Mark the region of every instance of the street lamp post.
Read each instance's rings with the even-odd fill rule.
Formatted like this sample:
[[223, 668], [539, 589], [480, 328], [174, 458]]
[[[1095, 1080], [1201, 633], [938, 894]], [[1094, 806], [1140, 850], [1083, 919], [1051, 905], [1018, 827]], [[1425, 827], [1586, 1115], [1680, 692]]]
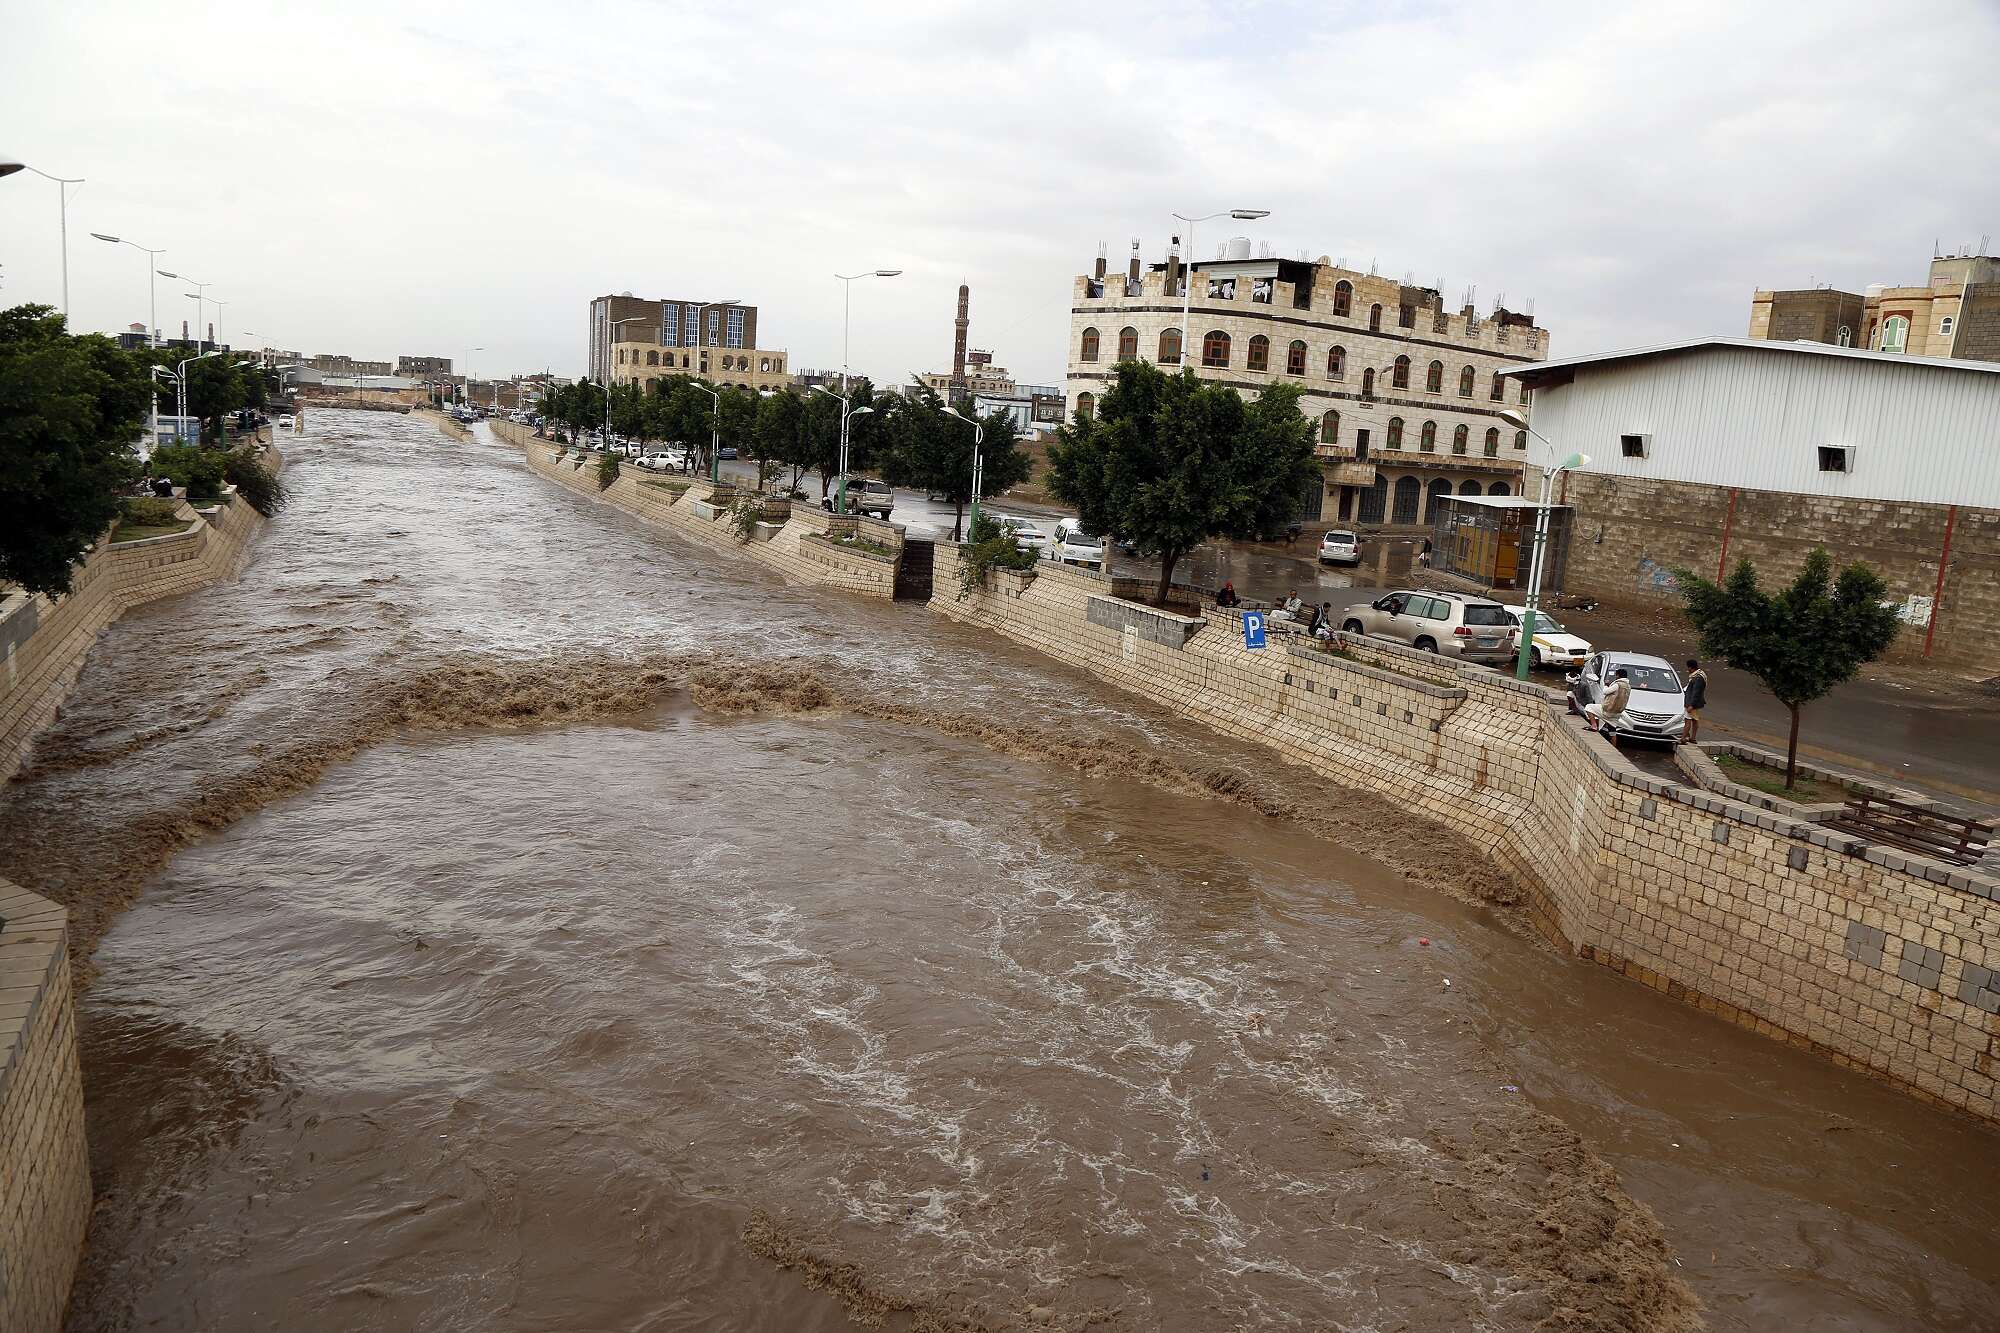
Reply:
[[828, 395], [841, 403], [840, 440], [840, 478], [834, 508], [836, 513], [845, 513], [844, 485], [850, 417], [870, 414], [876, 410], [871, 407], [853, 408], [850, 395], [836, 393], [822, 384], [815, 384], [814, 390]]
[[[696, 336], [695, 340], [696, 360], [692, 370], [696, 373], [692, 378], [697, 378], [705, 372], [706, 366], [699, 360], [703, 348], [714, 345], [706, 342], [705, 312], [710, 309], [725, 309], [740, 303], [736, 298], [728, 301], [698, 303], [696, 307]], [[712, 437], [711, 462], [711, 482], [719, 480], [719, 396], [704, 386], [698, 385], [716, 397], [716, 415]], [[678, 336], [685, 336], [683, 329]]]
[[201, 282], [170, 271], [160, 270], [159, 275], [189, 283], [197, 288], [196, 292], [183, 294], [197, 301], [197, 318], [193, 341], [198, 349], [203, 342], [202, 315], [202, 305], [205, 298], [205, 288], [209, 285], [215, 285], [211, 282]]
[[1256, 220], [1269, 216], [1269, 210], [1247, 209], [1240, 208], [1217, 212], [1197, 218], [1174, 213], [1174, 218], [1188, 224], [1184, 255], [1181, 365], [1184, 369], [1190, 365], [1192, 267], [1194, 248], [1194, 227], [1198, 223], [1225, 216], [1240, 220]]
[[114, 235], [92, 232], [94, 238], [109, 243], [130, 245], [148, 255], [149, 309], [148, 346], [157, 347], [160, 342], [158, 329], [155, 293], [155, 279], [157, 256], [166, 251], [146, 247]]
[[[1525, 601], [1516, 666], [1517, 679], [1525, 681], [1528, 675], [1545, 559], [1551, 495], [1554, 479], [1560, 473], [1587, 465], [1590, 460], [1586, 454], [1574, 453], [1561, 460], [1542, 467], [1543, 477], [1537, 510], [1528, 589]], [[1530, 426], [1522, 413], [1508, 408], [1500, 413], [1501, 419], [1517, 429], [1526, 430], [1549, 447], [1550, 457], [1554, 459], [1555, 445]]]
[[853, 280], [869, 277], [889, 278], [900, 275], [901, 270], [889, 269], [877, 269], [849, 275], [834, 275], [843, 282], [843, 362], [841, 394], [836, 396], [841, 398], [843, 406], [839, 452], [836, 512], [845, 512], [845, 491], [847, 480], [849, 453], [849, 418], [854, 414], [849, 410], [848, 399], [849, 394], [851, 286]]
[[208, 298], [207, 303], [218, 307], [216, 324], [217, 328], [212, 339], [219, 350], [220, 347], [220, 336], [219, 332], [220, 314], [220, 307], [229, 303], [229, 302], [214, 298]]
[[220, 355], [218, 351], [208, 351], [183, 360], [179, 364], [177, 374], [177, 438], [186, 439], [187, 393], [186, 368], [192, 362]]
[[[972, 425], [976, 434], [972, 464], [972, 480], [970, 506], [967, 534], [976, 526], [983, 483], [983, 424], [974, 418], [966, 416], [949, 405], [944, 405], [943, 410], [946, 414]], [[953, 540], [959, 540], [960, 534], [955, 531]]]
[[4, 154], [0, 154], [0, 177], [25, 170], [58, 184], [61, 246], [62, 301], [66, 325], [69, 317], [69, 304], [67, 254], [67, 201], [70, 196], [68, 185], [84, 183], [84, 178], [65, 178], [57, 177]]

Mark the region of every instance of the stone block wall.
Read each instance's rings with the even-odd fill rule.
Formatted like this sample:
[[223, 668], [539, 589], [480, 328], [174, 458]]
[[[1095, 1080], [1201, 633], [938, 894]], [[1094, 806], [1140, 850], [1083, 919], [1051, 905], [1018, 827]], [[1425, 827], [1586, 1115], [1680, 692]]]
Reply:
[[66, 913], [59, 907], [0, 878], [0, 1068], [0, 1276], [0, 1329], [38, 1332], [59, 1329], [89, 1221], [92, 1200], [67, 946]]
[[2000, 672], [2000, 510], [1900, 502], [1822, 497], [1575, 472], [1566, 476], [1567, 498], [1577, 512], [1565, 577], [1566, 590], [1626, 604], [1679, 603], [1672, 568], [1685, 567], [1708, 579], [1747, 556], [1767, 586], [1791, 580], [1814, 545], [1826, 545], [1837, 566], [1859, 559], [1884, 577], [1891, 597], [1912, 616], [1891, 656], [1909, 662], [1927, 660], [1991, 675]]
[[1557, 692], [1368, 641], [1343, 641], [1341, 655], [1299, 645], [1246, 650], [1232, 623], [1203, 625], [1180, 644], [1126, 632], [1091, 607], [1104, 597], [1102, 579], [1053, 565], [1026, 582], [958, 594], [958, 547], [939, 542], [933, 610], [1023, 643], [1229, 734], [1250, 738], [1339, 784], [1373, 790], [1462, 834], [1503, 864], [1529, 893], [1543, 927], [1579, 954], [1726, 1019], [1882, 1076], [1937, 1101], [1997, 1120], [2000, 1046], [2000, 883], [1979, 873], [1899, 853], [1641, 771], [1565, 711]]

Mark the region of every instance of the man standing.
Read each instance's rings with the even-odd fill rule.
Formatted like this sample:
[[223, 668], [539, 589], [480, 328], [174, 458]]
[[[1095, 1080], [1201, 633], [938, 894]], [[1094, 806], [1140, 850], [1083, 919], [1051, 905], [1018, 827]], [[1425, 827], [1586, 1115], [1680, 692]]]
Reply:
[[1615, 724], [1627, 706], [1631, 692], [1626, 670], [1622, 668], [1616, 668], [1600, 702], [1587, 704], [1584, 711], [1586, 716], [1596, 728], [1615, 744], [1615, 733], [1607, 730], [1607, 724]]
[[1700, 711], [1705, 707], [1708, 678], [1696, 659], [1687, 659], [1686, 666], [1688, 671], [1684, 695], [1684, 710], [1686, 718], [1682, 743], [1693, 744], [1697, 742]]

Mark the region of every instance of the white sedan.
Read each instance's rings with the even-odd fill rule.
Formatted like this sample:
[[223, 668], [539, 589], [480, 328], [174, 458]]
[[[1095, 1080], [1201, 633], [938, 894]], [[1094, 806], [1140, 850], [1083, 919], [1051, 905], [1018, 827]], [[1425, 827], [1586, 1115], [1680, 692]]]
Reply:
[[[1530, 663], [1533, 668], [1580, 669], [1592, 654], [1592, 644], [1569, 631], [1545, 610], [1537, 609], [1535, 619], [1535, 630], [1530, 652]], [[1523, 605], [1507, 605], [1505, 609], [1513, 629], [1512, 643], [1517, 654], [1519, 646], [1519, 633], [1526, 610]]]
[[1041, 554], [1051, 543], [1047, 533], [1031, 521], [1025, 518], [994, 513], [988, 515], [997, 525], [1010, 531], [1019, 547]]

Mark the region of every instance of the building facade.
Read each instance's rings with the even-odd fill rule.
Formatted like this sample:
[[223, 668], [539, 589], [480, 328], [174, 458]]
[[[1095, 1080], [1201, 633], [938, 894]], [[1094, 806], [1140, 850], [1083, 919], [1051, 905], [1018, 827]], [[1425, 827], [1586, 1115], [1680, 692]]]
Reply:
[[2000, 362], [2000, 258], [1983, 255], [1945, 255], [1932, 258], [1927, 283], [1922, 286], [1871, 285], [1861, 294], [1823, 288], [1783, 291], [1762, 289], [1753, 294], [1748, 337], [1781, 341], [1804, 340], [1910, 356]]
[[[738, 303], [725, 305], [682, 299], [638, 298], [627, 292], [593, 299], [589, 312], [589, 378], [597, 382], [634, 382], [673, 373], [712, 374], [719, 380], [740, 370], [770, 375], [765, 359], [785, 355], [758, 348], [758, 307]], [[719, 352], [712, 372], [701, 371], [698, 353], [713, 348]], [[655, 356], [649, 361], [643, 349], [636, 364], [628, 351], [621, 361], [621, 347], [651, 348]], [[735, 364], [743, 356], [750, 358], [748, 367]], [[643, 373], [650, 365], [654, 376]], [[730, 365], [722, 366], [724, 354]]]
[[[1450, 313], [1438, 292], [1337, 266], [1324, 256], [1315, 262], [1251, 256], [1248, 241], [1238, 238], [1215, 261], [1195, 261], [1190, 315], [1195, 338], [1187, 360], [1199, 377], [1255, 394], [1271, 383], [1290, 382], [1302, 388], [1301, 409], [1315, 422], [1323, 484], [1302, 500], [1305, 519], [1414, 527], [1428, 522], [1431, 501], [1442, 494], [1518, 495], [1527, 435], [1502, 421], [1500, 413], [1524, 402], [1521, 385], [1500, 380], [1498, 371], [1546, 358], [1549, 335], [1528, 316], [1500, 308], [1481, 318], [1470, 303]], [[1183, 364], [1182, 307], [1185, 270], [1176, 254], [1143, 271], [1136, 248], [1125, 275], [1106, 275], [1104, 258], [1074, 283], [1066, 392], [1069, 412], [1090, 413], [1119, 360], [1140, 359], [1176, 370]]]
[[326, 376], [344, 377], [363, 376], [388, 376], [393, 372], [389, 361], [359, 359], [343, 354], [316, 354], [305, 363]]
[[[1562, 496], [1576, 511], [1566, 587], [1615, 602], [1677, 603], [1677, 568], [1718, 579], [1741, 557], [1751, 558], [1767, 586], [1792, 579], [1810, 550], [1825, 545], [1838, 565], [1861, 559], [1881, 573], [1906, 626], [1897, 655], [1972, 665], [2000, 673], [2000, 473], [1991, 452], [2000, 435], [2000, 364], [1913, 356], [1807, 342], [1717, 338], [1550, 362], [1505, 372], [1534, 389], [1533, 425], [1555, 450], [1588, 454], [1588, 465], [1563, 479]], [[1544, 466], [1549, 449], [1537, 443], [1531, 463]]]
[[452, 375], [452, 358], [446, 357], [398, 355], [395, 374], [417, 378]]

